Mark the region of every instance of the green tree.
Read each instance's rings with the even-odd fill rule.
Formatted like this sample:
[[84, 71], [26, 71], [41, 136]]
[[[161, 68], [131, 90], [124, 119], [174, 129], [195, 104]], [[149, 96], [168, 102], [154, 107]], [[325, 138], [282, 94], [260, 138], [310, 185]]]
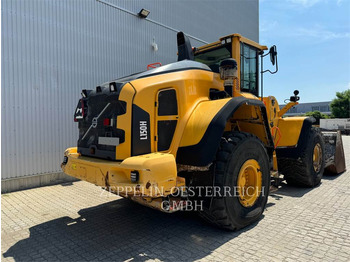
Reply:
[[314, 117], [316, 120], [315, 124], [318, 125], [320, 124], [320, 119], [325, 119], [329, 118], [328, 116], [324, 114], [319, 111], [315, 110], [317, 111], [308, 112], [304, 115]]
[[336, 98], [333, 99], [330, 105], [332, 114], [335, 118], [350, 118], [350, 89], [349, 89], [342, 92], [336, 92]]

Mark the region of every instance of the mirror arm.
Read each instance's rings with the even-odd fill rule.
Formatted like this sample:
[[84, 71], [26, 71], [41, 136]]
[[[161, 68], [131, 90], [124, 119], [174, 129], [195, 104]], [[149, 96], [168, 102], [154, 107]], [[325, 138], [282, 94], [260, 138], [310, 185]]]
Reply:
[[[270, 48], [270, 51], [267, 53], [265, 55], [263, 50], [261, 50], [259, 54], [261, 59], [261, 70], [260, 72], [261, 76], [260, 78], [261, 82], [260, 86], [261, 94], [261, 101], [263, 101], [263, 74], [267, 72], [274, 74], [278, 72], [278, 65], [277, 52], [275, 53], [276, 61], [276, 68], [274, 72], [273, 72], [269, 70], [263, 70], [263, 58], [268, 55], [270, 54], [271, 50]], [[275, 48], [276, 50], [276, 47]]]
[[278, 72], [278, 66], [277, 55], [276, 58], [276, 68], [274, 72], [270, 71], [271, 70], [266, 70], [262, 71], [262, 74], [266, 72], [268, 72], [272, 74], [274, 74]]

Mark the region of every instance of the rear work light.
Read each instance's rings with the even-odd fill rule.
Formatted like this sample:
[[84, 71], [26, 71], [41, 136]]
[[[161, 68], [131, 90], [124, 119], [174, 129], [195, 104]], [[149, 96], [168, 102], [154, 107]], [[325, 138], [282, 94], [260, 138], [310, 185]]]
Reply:
[[87, 90], [85, 89], [83, 89], [81, 93], [82, 97], [86, 98], [88, 94], [87, 95]]
[[137, 182], [139, 179], [139, 172], [137, 171], [131, 171], [130, 176], [131, 182]]
[[117, 83], [113, 82], [109, 84], [110, 92], [115, 92], [117, 90], [116, 85], [116, 84]]
[[103, 125], [105, 126], [109, 126], [110, 124], [110, 119], [106, 118], [103, 120]]
[[103, 120], [103, 126], [113, 126], [115, 122], [113, 118], [108, 119], [110, 118], [106, 118], [104, 119]]
[[77, 122], [78, 122], [79, 119], [83, 119], [85, 115], [84, 108], [84, 100], [82, 99], [80, 99], [76, 108], [76, 110], [74, 116], [74, 121]]

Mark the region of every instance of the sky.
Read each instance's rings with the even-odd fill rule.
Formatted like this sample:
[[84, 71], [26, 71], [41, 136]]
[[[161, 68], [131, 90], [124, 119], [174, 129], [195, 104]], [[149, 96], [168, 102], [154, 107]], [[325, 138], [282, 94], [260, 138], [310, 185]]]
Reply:
[[[264, 73], [264, 96], [271, 95], [275, 96], [281, 105], [286, 98], [292, 95], [295, 89], [300, 91], [300, 103], [326, 101], [332, 100], [337, 92], [350, 89], [350, 0], [259, 0], [260, 24], [260, 44], [270, 46], [277, 45], [279, 71], [273, 75]], [[264, 61], [264, 69], [272, 68], [267, 56]]]

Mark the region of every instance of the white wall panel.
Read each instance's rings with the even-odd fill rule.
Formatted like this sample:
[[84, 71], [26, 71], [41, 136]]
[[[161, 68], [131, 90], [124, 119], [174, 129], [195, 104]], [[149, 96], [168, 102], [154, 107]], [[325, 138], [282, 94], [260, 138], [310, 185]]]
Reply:
[[[159, 62], [164, 64], [176, 61], [176, 33], [168, 29], [94, 0], [2, 0], [1, 18], [2, 22], [2, 77], [1, 81], [2, 103], [1, 119], [2, 123], [2, 179], [21, 177], [42, 173], [59, 172], [63, 154], [65, 148], [76, 145], [78, 134], [77, 125], [73, 120], [73, 114], [82, 89], [90, 89], [103, 82], [132, 73], [145, 70], [148, 63]], [[142, 8], [150, 10], [149, 18], [163, 24], [209, 42], [216, 41], [219, 37], [232, 33], [240, 33], [254, 40], [258, 41], [258, 0], [237, 0], [173, 1], [141, 0], [137, 1], [123, 0], [104, 0], [110, 3], [136, 13]], [[157, 53], [152, 50], [151, 42], [154, 37], [159, 49]], [[192, 39], [192, 45], [199, 46], [203, 44]]]

